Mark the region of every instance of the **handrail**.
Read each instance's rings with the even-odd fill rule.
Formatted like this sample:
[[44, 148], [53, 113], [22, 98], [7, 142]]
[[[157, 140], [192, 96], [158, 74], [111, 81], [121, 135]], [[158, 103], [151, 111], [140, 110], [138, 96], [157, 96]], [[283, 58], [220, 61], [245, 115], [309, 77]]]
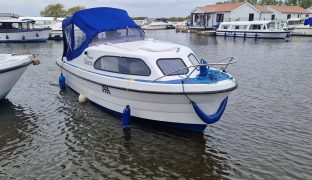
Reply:
[[[198, 64], [193, 65], [177, 69], [177, 70], [171, 72], [160, 77], [150, 81], [150, 83], [154, 82], [167, 76], [169, 76], [177, 72], [182, 70], [187, 69], [194, 67], [194, 69], [182, 80], [184, 81], [188, 79], [194, 72], [197, 68], [197, 67], [202, 66], [206, 66], [210, 67], [218, 65], [225, 65], [225, 68], [220, 68], [222, 69], [222, 73], [225, 72], [226, 69], [229, 65], [234, 64], [238, 62], [238, 59], [235, 57], [229, 57], [224, 59], [223, 59], [215, 63]], [[227, 60], [230, 59], [227, 63], [219, 63], [226, 60]]]

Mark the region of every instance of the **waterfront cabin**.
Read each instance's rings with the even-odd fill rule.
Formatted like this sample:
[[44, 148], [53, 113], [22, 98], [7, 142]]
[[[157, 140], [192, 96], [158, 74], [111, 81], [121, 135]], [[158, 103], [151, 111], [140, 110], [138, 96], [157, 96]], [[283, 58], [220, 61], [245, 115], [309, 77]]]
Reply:
[[266, 7], [273, 12], [271, 20], [274, 20], [286, 22], [288, 19], [295, 18], [299, 18], [304, 19], [310, 17], [312, 17], [312, 12], [309, 11], [301, 7], [297, 6], [288, 6], [274, 5], [270, 5]]
[[271, 20], [271, 16], [272, 12], [262, 6], [258, 5], [252, 5], [247, 2], [240, 2], [238, 3], [225, 3], [221, 4], [207, 5], [203, 7], [198, 7], [194, 9], [191, 13], [192, 19], [192, 24], [191, 28], [198, 29], [202, 29], [217, 28], [221, 22], [238, 21], [252, 21], [267, 20]]

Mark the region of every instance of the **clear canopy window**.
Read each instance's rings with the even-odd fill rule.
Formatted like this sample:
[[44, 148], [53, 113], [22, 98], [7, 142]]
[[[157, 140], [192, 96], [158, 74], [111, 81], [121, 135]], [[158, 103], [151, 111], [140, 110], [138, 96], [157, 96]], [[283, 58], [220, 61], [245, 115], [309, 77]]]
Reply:
[[135, 41], [144, 39], [145, 36], [142, 30], [138, 28], [127, 28], [125, 29], [121, 29], [113, 31], [108, 31], [102, 32], [98, 34], [92, 40], [90, 45], [95, 45], [103, 43], [118, 43], [122, 42]]
[[152, 73], [151, 72], [149, 68], [145, 63], [145, 62], [140, 59], [136, 58], [123, 57], [109, 56], [105, 56], [100, 58], [95, 62], [94, 67], [96, 69], [111, 72], [123, 74], [134, 75], [144, 76], [148, 76]]
[[[188, 73], [188, 70], [182, 59], [177, 58], [174, 58], [170, 59], [161, 59], [157, 60], [157, 64], [160, 69], [163, 73], [165, 75], [183, 75]], [[182, 69], [183, 68], [185, 69]]]

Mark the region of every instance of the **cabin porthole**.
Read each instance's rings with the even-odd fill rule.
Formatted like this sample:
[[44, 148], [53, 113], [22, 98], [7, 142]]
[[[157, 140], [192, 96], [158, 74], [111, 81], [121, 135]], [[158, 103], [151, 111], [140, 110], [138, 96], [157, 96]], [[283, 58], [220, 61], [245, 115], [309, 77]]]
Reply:
[[6, 39], [9, 39], [9, 37], [10, 36], [6, 35]]
[[36, 33], [36, 37], [39, 37], [39, 35], [40, 34]]

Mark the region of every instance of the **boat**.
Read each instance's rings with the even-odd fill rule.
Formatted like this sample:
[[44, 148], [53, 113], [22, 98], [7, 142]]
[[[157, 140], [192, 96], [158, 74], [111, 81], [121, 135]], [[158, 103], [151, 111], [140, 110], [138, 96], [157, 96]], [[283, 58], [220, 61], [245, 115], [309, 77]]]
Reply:
[[48, 39], [50, 31], [50, 28], [34, 28], [33, 23], [34, 25], [34, 20], [28, 20], [10, 19], [6, 19], [4, 20], [0, 20], [0, 42], [44, 42]]
[[216, 35], [220, 36], [229, 37], [237, 37], [250, 38], [254, 38], [259, 39], [257, 38], [276, 39], [285, 39], [290, 37], [291, 33], [289, 30], [285, 30], [282, 28], [280, 23], [273, 21], [234, 21], [232, 22], [223, 22], [221, 23], [216, 31]]
[[[300, 18], [292, 18], [287, 20], [287, 26], [290, 31], [291, 29], [291, 34], [294, 36], [312, 36], [312, 18], [302, 19]], [[311, 19], [311, 24], [310, 22], [309, 24], [310, 20], [309, 19]], [[303, 23], [306, 21], [307, 23]]]
[[[144, 32], [128, 15], [126, 11], [119, 9], [103, 7], [87, 9], [79, 11], [63, 21], [64, 47], [62, 58], [57, 59], [56, 63], [60, 68], [61, 74], [59, 78], [59, 82], [61, 89], [69, 87], [79, 94], [79, 103], [87, 99], [109, 111], [123, 116], [123, 120], [129, 117], [150, 121], [181, 129], [198, 132], [203, 132], [207, 125], [218, 121], [221, 117], [227, 104], [229, 94], [237, 88], [237, 82], [226, 70], [229, 65], [237, 62], [237, 58], [231, 57], [217, 63], [208, 63], [204, 60], [199, 60], [190, 48], [173, 43], [146, 38]], [[78, 29], [72, 30], [75, 25]], [[213, 68], [220, 66], [224, 68]]]
[[9, 93], [16, 83], [20, 78], [23, 74], [24, 72], [31, 63], [33, 63], [32, 56], [30, 55], [26, 55], [6, 54], [0, 54], [0, 100], [4, 99]]
[[153, 20], [147, 20], [149, 23], [146, 24], [141, 27], [145, 30], [159, 30], [170, 29], [174, 29], [176, 28], [172, 25], [174, 24], [168, 23], [170, 22], [163, 20], [165, 19], [157, 19]]
[[34, 27], [37, 28], [50, 28], [51, 30], [50, 34], [48, 39], [51, 40], [62, 40], [63, 36], [62, 31], [62, 22], [64, 19], [64, 18], [46, 17], [19, 17], [20, 20], [34, 20]]

